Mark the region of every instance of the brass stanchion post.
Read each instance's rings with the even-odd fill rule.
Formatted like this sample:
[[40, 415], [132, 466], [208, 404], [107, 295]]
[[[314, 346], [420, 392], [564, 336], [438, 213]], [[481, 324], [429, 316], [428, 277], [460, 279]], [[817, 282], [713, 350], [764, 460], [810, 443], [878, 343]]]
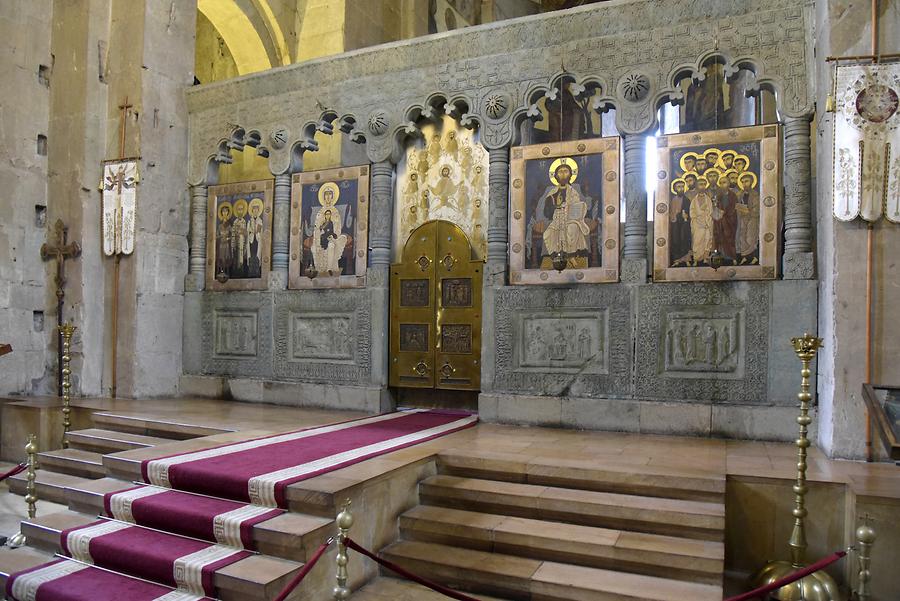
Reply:
[[336, 522], [339, 530], [337, 541], [338, 549], [336, 558], [337, 570], [337, 583], [334, 589], [334, 597], [335, 601], [344, 601], [349, 599], [351, 591], [347, 584], [348, 582], [348, 567], [349, 557], [347, 551], [346, 541], [349, 531], [353, 524], [353, 517], [350, 511], [351, 500], [348, 499], [343, 506], [342, 511], [338, 514]]
[[[797, 479], [792, 489], [795, 496], [795, 506], [792, 512], [794, 519], [794, 525], [789, 542], [791, 553], [791, 561], [770, 561], [754, 578], [754, 588], [772, 583], [805, 566], [805, 553], [807, 546], [805, 527], [805, 519], [808, 513], [805, 507], [805, 496], [808, 490], [806, 478], [807, 464], [807, 450], [810, 445], [808, 437], [808, 426], [812, 421], [809, 415], [809, 404], [812, 398], [810, 391], [810, 365], [822, 344], [822, 340], [807, 333], [802, 337], [791, 339], [795, 352], [802, 362], [800, 391], [797, 396], [800, 403], [800, 413], [796, 420], [799, 425], [799, 433], [796, 444], [798, 450]], [[773, 598], [785, 601], [799, 599], [806, 601], [835, 601], [841, 599], [837, 584], [827, 572], [820, 570], [780, 588], [771, 594]]]
[[63, 342], [63, 349], [62, 358], [63, 364], [62, 371], [63, 379], [62, 383], [63, 399], [63, 429], [62, 448], [68, 448], [68, 433], [71, 426], [71, 422], [70, 418], [71, 410], [70, 404], [71, 398], [71, 341], [74, 333], [77, 328], [68, 322], [59, 327]]
[[[30, 434], [25, 445], [25, 449], [27, 456], [26, 487], [25, 501], [27, 505], [27, 514], [29, 519], [33, 519], [36, 515], [36, 506], [37, 500], [35, 480], [36, 482], [36, 471], [38, 468], [36, 456], [37, 454], [36, 434]], [[12, 548], [17, 548], [26, 545], [26, 536], [22, 533], [20, 525], [20, 531], [10, 538], [7, 544]]]
[[874, 530], [868, 523], [868, 517], [866, 517], [863, 525], [859, 526], [856, 531], [859, 567], [856, 597], [856, 601], [872, 601], [870, 584], [871, 578], [870, 568], [871, 562], [871, 550], [876, 538], [876, 534]]

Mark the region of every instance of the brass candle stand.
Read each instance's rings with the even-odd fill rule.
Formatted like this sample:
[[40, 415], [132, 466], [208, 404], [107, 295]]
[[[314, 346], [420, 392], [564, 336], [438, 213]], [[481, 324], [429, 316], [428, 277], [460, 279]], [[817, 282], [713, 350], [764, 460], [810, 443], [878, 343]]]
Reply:
[[[754, 588], [767, 585], [783, 578], [805, 566], [805, 553], [807, 546], [805, 527], [805, 518], [808, 512], [805, 506], [805, 496], [808, 490], [806, 481], [807, 461], [807, 452], [810, 442], [807, 436], [808, 426], [811, 422], [809, 415], [809, 404], [812, 397], [810, 393], [810, 365], [822, 343], [822, 339], [806, 333], [803, 337], [791, 339], [794, 349], [802, 364], [800, 391], [797, 396], [800, 402], [800, 413], [797, 419], [799, 426], [799, 435], [796, 441], [798, 450], [797, 479], [793, 489], [795, 497], [795, 506], [792, 512], [794, 519], [793, 530], [789, 541], [791, 561], [771, 561], [759, 571], [753, 579]], [[770, 598], [782, 601], [837, 601], [842, 598], [834, 579], [826, 572], [821, 570], [780, 588], [770, 594]]]
[[[37, 443], [35, 434], [29, 434], [25, 448], [27, 456], [26, 487], [25, 501], [27, 505], [27, 514], [29, 519], [35, 519], [37, 498], [36, 491], [36, 470], [38, 469], [37, 460]], [[8, 540], [7, 545], [12, 548], [18, 548], [26, 545], [26, 538], [22, 531], [20, 525], [20, 531], [14, 535]]]
[[876, 534], [873, 528], [868, 524], [868, 516], [866, 516], [864, 523], [856, 529], [858, 564], [859, 568], [857, 582], [857, 587], [855, 601], [871, 601], [872, 597], [871, 590], [871, 551], [876, 539]]
[[71, 427], [71, 418], [70, 420], [71, 408], [70, 404], [71, 398], [71, 341], [77, 327], [68, 322], [58, 327], [63, 340], [62, 354], [62, 386], [63, 406], [62, 410], [63, 416], [63, 429], [62, 448], [68, 448], [68, 433]]
[[353, 524], [354, 520], [350, 510], [351, 501], [348, 498], [341, 511], [338, 515], [336, 521], [339, 530], [339, 534], [337, 538], [338, 549], [336, 557], [337, 570], [336, 585], [333, 590], [333, 596], [336, 601], [345, 601], [350, 597], [351, 591], [348, 585], [349, 576], [348, 567], [349, 557], [347, 551], [346, 541], [349, 531]]

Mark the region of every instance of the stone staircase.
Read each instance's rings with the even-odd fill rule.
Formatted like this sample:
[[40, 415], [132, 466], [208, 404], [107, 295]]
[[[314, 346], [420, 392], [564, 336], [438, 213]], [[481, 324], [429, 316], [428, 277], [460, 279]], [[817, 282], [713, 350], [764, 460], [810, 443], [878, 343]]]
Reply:
[[[131, 469], [117, 474], [109, 468], [124, 464], [116, 461], [116, 453], [154, 447], [174, 442], [228, 432], [220, 429], [154, 420], [150, 418], [97, 413], [92, 416], [95, 427], [69, 433], [70, 448], [39, 453], [36, 486], [39, 499], [38, 517], [22, 521], [22, 528], [27, 540], [27, 547], [15, 550], [0, 548], [0, 586], [5, 586], [5, 580], [10, 573], [45, 563], [60, 553], [60, 534], [64, 530], [94, 522], [103, 511], [104, 494], [130, 488], [135, 461], [125, 462]], [[225, 601], [236, 600], [268, 601], [275, 598], [313, 552], [334, 530], [333, 519], [289, 511], [253, 526], [252, 533], [258, 552], [216, 571], [213, 582], [216, 588], [216, 597]], [[24, 473], [8, 479], [10, 492], [24, 496], [27, 479]], [[50, 501], [68, 506], [68, 511], [46, 514], [40, 512], [40, 501]], [[180, 535], [155, 530], [164, 545], [169, 538], [176, 542]], [[130, 574], [119, 574], [120, 578], [129, 578]], [[326, 570], [330, 580], [332, 570]]]
[[[604, 468], [593, 461], [551, 459], [525, 462], [513, 455], [454, 451], [438, 454], [439, 473], [420, 483], [420, 505], [402, 514], [400, 524], [401, 540], [381, 551], [383, 556], [414, 572], [461, 590], [508, 599], [569, 601], [619, 599], [664, 601], [721, 600], [724, 562], [725, 477], [696, 471], [638, 467], [623, 469]], [[363, 589], [362, 599], [382, 599], [382, 589], [397, 586], [385, 577]]]

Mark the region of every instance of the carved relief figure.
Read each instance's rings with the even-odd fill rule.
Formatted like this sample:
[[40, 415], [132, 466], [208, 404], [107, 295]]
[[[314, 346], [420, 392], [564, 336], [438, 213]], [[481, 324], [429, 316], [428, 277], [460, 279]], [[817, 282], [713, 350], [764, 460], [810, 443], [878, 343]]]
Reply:
[[665, 331], [665, 369], [671, 371], [696, 371], [727, 372], [732, 371], [738, 366], [735, 346], [737, 322], [735, 317], [716, 317], [690, 316], [675, 313], [670, 315]]

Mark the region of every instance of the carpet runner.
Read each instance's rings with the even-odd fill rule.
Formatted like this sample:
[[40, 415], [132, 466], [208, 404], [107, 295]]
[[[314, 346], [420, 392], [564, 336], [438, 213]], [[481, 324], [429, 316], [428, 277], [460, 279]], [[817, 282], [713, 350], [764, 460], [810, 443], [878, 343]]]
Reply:
[[360, 462], [381, 455], [443, 436], [475, 425], [478, 416], [465, 413], [433, 410], [409, 410], [225, 445], [215, 448], [142, 462], [142, 474], [145, 481], [159, 486], [252, 503], [260, 506], [286, 508], [285, 489], [288, 485]]
[[210, 601], [206, 598], [161, 585], [118, 574], [74, 561], [64, 559], [44, 564], [12, 575], [7, 579], [6, 597], [15, 601], [121, 601]]
[[246, 504], [231, 500], [215, 498], [148, 485], [105, 494], [104, 499], [105, 514], [114, 519], [239, 548], [255, 550], [252, 535], [253, 526], [282, 514], [283, 510]]
[[134, 486], [104, 495], [105, 514], [112, 517], [61, 532], [60, 539], [64, 554], [72, 558], [55, 561], [11, 575], [7, 582], [7, 596], [14, 601], [190, 601], [215, 597], [214, 572], [251, 555], [253, 526], [283, 513], [286, 507], [285, 490], [288, 485], [474, 426], [478, 416], [467, 413], [432, 410], [409, 410], [260, 438], [142, 462], [142, 476], [149, 485]]

